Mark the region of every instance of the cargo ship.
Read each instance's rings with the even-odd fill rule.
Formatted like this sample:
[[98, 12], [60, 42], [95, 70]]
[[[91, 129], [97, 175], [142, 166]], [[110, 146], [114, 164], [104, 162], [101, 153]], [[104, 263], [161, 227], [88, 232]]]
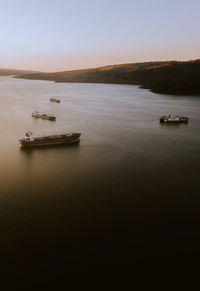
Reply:
[[51, 102], [61, 103], [60, 102], [60, 100], [56, 98], [52, 97], [48, 100]]
[[25, 135], [25, 137], [19, 140], [20, 145], [23, 147], [45, 146], [56, 145], [70, 144], [74, 143], [78, 143], [80, 140], [81, 133], [77, 133], [71, 132], [73, 133], [67, 133], [51, 135], [46, 135], [38, 137], [34, 137], [33, 133], [31, 132], [26, 132]]
[[175, 115], [176, 116], [166, 115], [168, 116], [164, 116], [160, 117], [160, 122], [163, 123], [188, 123], [189, 118], [188, 117]]
[[32, 113], [32, 117], [36, 118], [47, 119], [45, 120], [55, 121], [56, 119], [56, 117], [54, 115], [42, 114], [37, 111], [35, 111]]

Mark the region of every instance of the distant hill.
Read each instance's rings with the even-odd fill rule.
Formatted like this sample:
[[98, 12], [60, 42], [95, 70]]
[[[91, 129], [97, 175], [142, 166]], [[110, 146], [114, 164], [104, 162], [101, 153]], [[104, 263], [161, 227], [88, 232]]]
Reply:
[[150, 89], [152, 92], [170, 94], [185, 94], [200, 95], [200, 60], [189, 61], [179, 62], [175, 61], [153, 62], [138, 63], [126, 64], [107, 66], [91, 69], [76, 70], [50, 73], [32, 73], [16, 76], [20, 78], [36, 80], [48, 80], [58, 82], [69, 82], [92, 83], [130, 84], [138, 85], [142, 88]]
[[31, 73], [36, 73], [35, 71], [21, 70], [10, 69], [0, 68], [0, 76], [4, 76], [15, 75], [19, 75]]

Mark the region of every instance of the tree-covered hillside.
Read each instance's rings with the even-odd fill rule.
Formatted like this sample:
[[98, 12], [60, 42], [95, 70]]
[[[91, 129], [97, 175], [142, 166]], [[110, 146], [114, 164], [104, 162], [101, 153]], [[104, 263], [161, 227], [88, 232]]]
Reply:
[[178, 61], [155, 62], [138, 63], [107, 66], [91, 69], [76, 70], [51, 73], [39, 73], [27, 74], [16, 76], [20, 78], [38, 80], [48, 80], [58, 82], [69, 82], [92, 83], [101, 83], [124, 84], [132, 84], [141, 86], [143, 88], [149, 89], [153, 92], [157, 93], [174, 94], [191, 94], [200, 95], [200, 60], [192, 60], [194, 61], [176, 62]]

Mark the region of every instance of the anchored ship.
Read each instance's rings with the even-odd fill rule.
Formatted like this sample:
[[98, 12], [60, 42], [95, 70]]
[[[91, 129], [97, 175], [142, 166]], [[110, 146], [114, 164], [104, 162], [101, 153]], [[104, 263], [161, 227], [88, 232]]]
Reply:
[[56, 119], [57, 118], [53, 115], [42, 114], [37, 111], [35, 111], [32, 113], [32, 117], [37, 118], [39, 118], [48, 120], [55, 121]]
[[166, 115], [168, 116], [164, 116], [160, 117], [160, 122], [163, 123], [188, 123], [189, 118], [188, 117], [175, 115], [176, 116]]
[[80, 140], [81, 133], [77, 133], [71, 132], [73, 133], [67, 133], [51, 135], [48, 136], [46, 135], [39, 137], [34, 137], [33, 133], [31, 132], [26, 132], [25, 135], [25, 137], [19, 140], [20, 145], [23, 147], [43, 146], [58, 145], [65, 144], [78, 143]]
[[60, 100], [56, 98], [52, 97], [48, 100], [51, 102], [61, 103], [60, 102]]

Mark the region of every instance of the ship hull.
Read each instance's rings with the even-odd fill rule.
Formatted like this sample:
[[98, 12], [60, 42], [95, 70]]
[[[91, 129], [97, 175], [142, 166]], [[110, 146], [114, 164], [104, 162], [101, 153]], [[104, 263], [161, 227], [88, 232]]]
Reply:
[[46, 120], [55, 121], [56, 119], [56, 117], [46, 116], [41, 116], [43, 115], [39, 116], [33, 115], [31, 116], [37, 119], [40, 118], [44, 120]]
[[162, 123], [168, 123], [166, 124], [172, 123], [170, 124], [175, 123], [177, 123], [175, 124], [180, 123], [188, 123], [188, 120], [182, 120], [180, 121], [165, 121]]
[[60, 103], [60, 100], [50, 100], [50, 102], [51, 102], [54, 103], [52, 102], [56, 103]]
[[188, 120], [160, 120], [161, 123], [188, 123]]
[[79, 143], [80, 141], [79, 137], [78, 139], [73, 140], [63, 141], [47, 142], [34, 142], [36, 143], [32, 142], [20, 142], [22, 148], [23, 147], [35, 147], [46, 146], [61, 145], [66, 145], [68, 144]]

